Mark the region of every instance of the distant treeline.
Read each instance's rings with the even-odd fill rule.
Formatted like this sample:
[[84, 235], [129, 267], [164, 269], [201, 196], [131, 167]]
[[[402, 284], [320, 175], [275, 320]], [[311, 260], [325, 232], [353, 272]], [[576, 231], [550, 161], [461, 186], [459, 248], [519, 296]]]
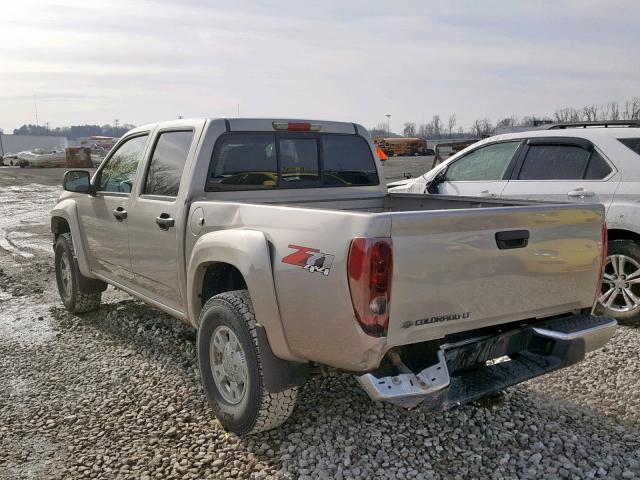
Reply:
[[520, 118], [513, 116], [500, 119], [494, 124], [490, 118], [476, 119], [470, 128], [456, 127], [457, 123], [455, 114], [450, 115], [446, 124], [439, 115], [433, 115], [432, 120], [418, 125], [413, 122], [404, 122], [401, 134], [389, 130], [389, 123], [381, 123], [369, 129], [373, 137], [395, 137], [399, 136], [410, 137], [417, 137], [425, 139], [453, 139], [467, 137], [483, 138], [501, 131], [507, 131], [512, 127], [536, 127], [543, 124], [556, 122], [560, 123], [593, 121], [640, 120], [640, 97], [635, 97], [621, 103], [613, 102], [602, 104], [592, 104], [577, 108], [566, 107], [555, 111], [552, 116], [546, 115], [541, 116], [532, 114]]
[[45, 126], [29, 124], [25, 124], [20, 127], [13, 130], [13, 133], [17, 135], [35, 135], [64, 136], [71, 140], [75, 140], [82, 137], [99, 136], [119, 137], [129, 130], [135, 127], [134, 125], [126, 124], [115, 126], [109, 124], [101, 125], [79, 125], [51, 128]]

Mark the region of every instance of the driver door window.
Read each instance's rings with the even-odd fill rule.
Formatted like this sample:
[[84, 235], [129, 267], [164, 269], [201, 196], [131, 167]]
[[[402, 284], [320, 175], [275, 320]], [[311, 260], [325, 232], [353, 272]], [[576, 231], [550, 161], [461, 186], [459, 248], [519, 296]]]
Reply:
[[135, 180], [137, 168], [142, 156], [148, 135], [142, 135], [129, 139], [119, 147], [109, 159], [105, 165], [101, 170], [97, 186], [97, 191], [109, 192], [130, 193]]
[[502, 180], [517, 148], [520, 142], [505, 142], [486, 146], [473, 151], [452, 164], [447, 170], [446, 177], [446, 181], [493, 181]]
[[471, 196], [499, 197], [508, 181], [503, 179], [521, 142], [516, 141], [491, 144], [481, 147], [471, 152], [449, 165], [446, 171], [445, 181], [439, 185], [438, 190], [439, 194]]

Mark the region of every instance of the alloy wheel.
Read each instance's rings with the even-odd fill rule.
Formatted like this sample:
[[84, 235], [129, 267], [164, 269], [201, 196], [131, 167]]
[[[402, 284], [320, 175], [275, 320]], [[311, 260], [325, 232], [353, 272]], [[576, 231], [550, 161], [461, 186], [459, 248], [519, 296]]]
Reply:
[[605, 266], [602, 284], [601, 294], [598, 301], [603, 307], [610, 311], [619, 313], [632, 311], [640, 307], [640, 264], [632, 258], [625, 255], [614, 255], [608, 256]]

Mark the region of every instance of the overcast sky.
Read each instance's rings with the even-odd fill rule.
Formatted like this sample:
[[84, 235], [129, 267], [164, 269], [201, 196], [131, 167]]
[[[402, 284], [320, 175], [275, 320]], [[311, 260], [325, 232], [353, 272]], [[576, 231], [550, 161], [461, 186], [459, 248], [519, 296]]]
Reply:
[[10, 0], [0, 6], [0, 127], [7, 132], [24, 123], [35, 123], [34, 94], [37, 98], [39, 123], [53, 126], [114, 122], [140, 124], [183, 116], [236, 116], [239, 103], [241, 116], [318, 118], [355, 121], [371, 127], [386, 120], [384, 114], [391, 113], [391, 130], [401, 130], [403, 121], [426, 122], [436, 113], [444, 117], [456, 112], [459, 126], [469, 127], [476, 118], [551, 114], [558, 108], [623, 100], [640, 95], [640, 0], [514, 2], [510, 1], [279, 1], [197, 0], [128, 2], [58, 0], [54, 1]]

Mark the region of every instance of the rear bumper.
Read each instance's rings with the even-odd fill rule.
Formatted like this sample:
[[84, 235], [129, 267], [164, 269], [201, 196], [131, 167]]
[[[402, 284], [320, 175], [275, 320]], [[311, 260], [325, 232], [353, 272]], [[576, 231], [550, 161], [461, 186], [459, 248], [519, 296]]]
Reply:
[[[390, 402], [410, 409], [424, 402], [427, 409], [444, 410], [501, 390], [505, 388], [576, 363], [582, 360], [586, 353], [603, 347], [615, 332], [618, 322], [608, 317], [585, 315], [577, 315], [553, 320], [532, 326], [525, 326], [499, 334], [475, 338], [452, 344], [444, 344], [438, 349], [438, 362], [416, 373], [406, 373], [378, 378], [373, 372], [358, 377], [359, 383], [372, 399]], [[510, 360], [492, 364], [488, 361], [507, 356]]]

